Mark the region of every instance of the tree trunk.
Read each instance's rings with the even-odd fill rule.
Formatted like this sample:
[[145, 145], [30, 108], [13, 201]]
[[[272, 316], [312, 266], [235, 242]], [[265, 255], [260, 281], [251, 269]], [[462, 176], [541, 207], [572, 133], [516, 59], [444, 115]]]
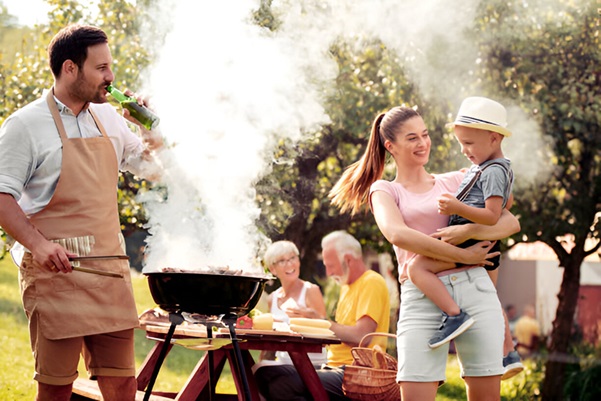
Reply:
[[568, 350], [578, 298], [580, 282], [580, 269], [583, 259], [569, 254], [564, 261], [560, 260], [560, 265], [564, 267], [564, 273], [560, 291], [558, 295], [559, 302], [553, 326], [548, 359], [545, 365], [545, 375], [542, 387], [542, 401], [559, 401], [564, 399], [563, 390], [565, 382], [565, 372], [568, 361], [566, 357]]

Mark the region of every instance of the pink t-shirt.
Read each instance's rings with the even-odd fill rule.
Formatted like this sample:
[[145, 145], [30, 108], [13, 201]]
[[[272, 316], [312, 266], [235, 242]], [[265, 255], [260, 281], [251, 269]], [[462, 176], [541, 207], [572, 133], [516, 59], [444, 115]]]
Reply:
[[[437, 229], [448, 226], [449, 216], [439, 214], [437, 198], [444, 193], [448, 193], [455, 194], [464, 176], [464, 172], [457, 171], [443, 174], [433, 174], [435, 181], [434, 186], [429, 191], [422, 193], [416, 193], [408, 191], [400, 184], [383, 180], [379, 180], [372, 184], [370, 191], [370, 203], [371, 201], [371, 194], [377, 191], [383, 191], [392, 196], [400, 211], [407, 226], [428, 235], [433, 234]], [[402, 281], [407, 277], [406, 266], [406, 262], [416, 254], [394, 246], [393, 247], [399, 265], [400, 277]]]

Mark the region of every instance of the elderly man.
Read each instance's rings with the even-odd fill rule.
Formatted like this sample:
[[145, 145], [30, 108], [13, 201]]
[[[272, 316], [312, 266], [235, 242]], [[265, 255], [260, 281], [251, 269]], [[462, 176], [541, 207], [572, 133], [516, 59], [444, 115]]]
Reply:
[[[328, 364], [316, 371], [328, 395], [330, 400], [347, 400], [342, 391], [342, 383], [345, 365], [352, 363], [351, 348], [357, 345], [366, 334], [373, 332], [389, 332], [390, 301], [386, 283], [382, 276], [367, 268], [363, 260], [362, 250], [359, 241], [345, 231], [336, 231], [325, 236], [322, 241], [322, 255], [327, 275], [342, 284], [334, 323], [332, 322], [331, 329], [343, 343], [330, 346], [328, 352]], [[255, 372], [258, 388], [266, 400], [310, 400], [311, 396], [300, 378], [293, 365], [263, 366]]]

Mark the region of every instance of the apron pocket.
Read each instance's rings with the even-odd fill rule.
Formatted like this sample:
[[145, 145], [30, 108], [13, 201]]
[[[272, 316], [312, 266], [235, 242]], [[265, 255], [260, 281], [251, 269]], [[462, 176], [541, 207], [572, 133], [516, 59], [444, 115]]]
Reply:
[[59, 273], [56, 274], [50, 279], [52, 288], [57, 292], [72, 291], [83, 289], [92, 289], [100, 287], [100, 277], [97, 275], [74, 271], [67, 274]]

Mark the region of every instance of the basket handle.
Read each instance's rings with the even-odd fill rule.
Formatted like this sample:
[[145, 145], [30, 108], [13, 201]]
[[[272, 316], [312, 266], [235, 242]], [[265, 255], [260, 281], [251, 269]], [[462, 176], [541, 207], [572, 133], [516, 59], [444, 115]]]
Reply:
[[365, 340], [371, 337], [378, 336], [383, 336], [391, 338], [396, 338], [396, 334], [387, 333], [381, 332], [373, 332], [365, 335], [361, 340], [358, 346], [361, 347], [365, 347], [366, 345], [366, 343], [364, 343]]
[[373, 349], [372, 354], [372, 367], [378, 369], [382, 369], [386, 367], [386, 360], [384, 354], [385, 354], [383, 350], [378, 346], [380, 345], [376, 345]]

